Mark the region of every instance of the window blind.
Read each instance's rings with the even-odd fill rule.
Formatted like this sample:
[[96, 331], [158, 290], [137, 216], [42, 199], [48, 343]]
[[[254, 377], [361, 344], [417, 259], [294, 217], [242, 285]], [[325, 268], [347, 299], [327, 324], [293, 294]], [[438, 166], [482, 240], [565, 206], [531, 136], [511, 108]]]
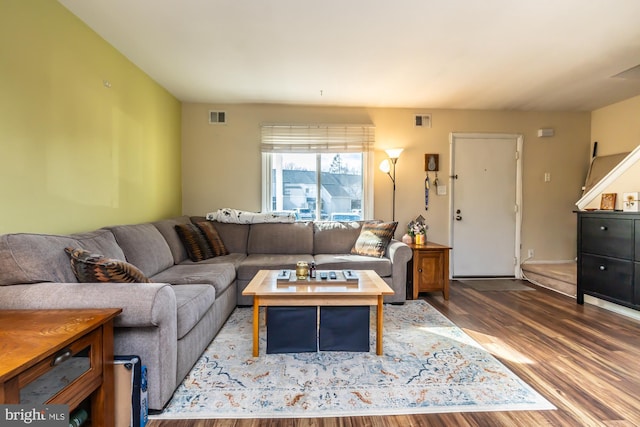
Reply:
[[367, 152], [372, 150], [375, 142], [375, 127], [371, 125], [293, 125], [270, 124], [261, 126], [261, 152], [268, 153], [286, 152], [290, 153], [357, 152]]

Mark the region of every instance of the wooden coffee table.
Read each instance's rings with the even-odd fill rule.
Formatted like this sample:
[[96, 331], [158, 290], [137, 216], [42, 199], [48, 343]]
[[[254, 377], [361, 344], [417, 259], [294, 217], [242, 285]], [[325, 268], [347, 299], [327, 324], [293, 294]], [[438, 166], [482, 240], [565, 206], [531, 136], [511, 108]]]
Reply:
[[383, 296], [395, 293], [378, 274], [371, 270], [356, 270], [357, 281], [346, 283], [333, 283], [325, 281], [307, 279], [286, 283], [278, 282], [277, 277], [280, 270], [260, 270], [254, 277], [242, 293], [244, 295], [253, 295], [254, 299], [253, 324], [253, 356], [257, 357], [259, 353], [259, 308], [269, 306], [377, 306], [376, 353], [382, 356], [383, 316]]

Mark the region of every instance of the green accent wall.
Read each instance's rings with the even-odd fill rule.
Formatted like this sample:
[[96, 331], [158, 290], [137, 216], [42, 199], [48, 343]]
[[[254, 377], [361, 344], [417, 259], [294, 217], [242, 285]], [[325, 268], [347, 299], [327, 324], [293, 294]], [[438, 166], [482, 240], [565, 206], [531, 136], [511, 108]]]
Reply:
[[59, 3], [51, 0], [1, 0], [0, 5], [0, 234], [12, 232], [41, 232], [57, 234], [90, 230], [107, 225], [144, 222], [180, 215], [182, 201], [181, 178], [181, 103]]

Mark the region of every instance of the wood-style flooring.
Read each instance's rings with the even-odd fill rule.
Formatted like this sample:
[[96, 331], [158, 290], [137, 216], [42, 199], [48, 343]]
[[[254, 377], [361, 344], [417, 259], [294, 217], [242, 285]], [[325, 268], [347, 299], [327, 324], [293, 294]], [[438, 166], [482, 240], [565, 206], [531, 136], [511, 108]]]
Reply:
[[476, 291], [456, 281], [451, 281], [450, 300], [445, 301], [439, 293], [420, 295], [492, 353], [515, 373], [555, 405], [558, 410], [540, 411], [489, 412], [391, 416], [296, 419], [251, 419], [150, 421], [148, 427], [267, 427], [284, 426], [288, 427], [421, 426], [640, 426], [640, 322], [590, 305], [578, 306], [573, 298], [540, 287], [533, 291]]

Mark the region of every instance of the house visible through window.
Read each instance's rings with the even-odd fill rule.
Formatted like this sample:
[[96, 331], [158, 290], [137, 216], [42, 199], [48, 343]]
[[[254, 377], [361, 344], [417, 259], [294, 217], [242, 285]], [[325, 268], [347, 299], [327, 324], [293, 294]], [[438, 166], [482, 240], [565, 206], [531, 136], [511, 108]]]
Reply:
[[263, 211], [280, 212], [294, 212], [298, 220], [326, 220], [349, 221], [369, 218], [372, 204], [370, 179], [366, 176], [369, 169], [369, 151], [373, 143], [373, 126], [292, 126], [274, 125], [262, 127], [263, 173]]

